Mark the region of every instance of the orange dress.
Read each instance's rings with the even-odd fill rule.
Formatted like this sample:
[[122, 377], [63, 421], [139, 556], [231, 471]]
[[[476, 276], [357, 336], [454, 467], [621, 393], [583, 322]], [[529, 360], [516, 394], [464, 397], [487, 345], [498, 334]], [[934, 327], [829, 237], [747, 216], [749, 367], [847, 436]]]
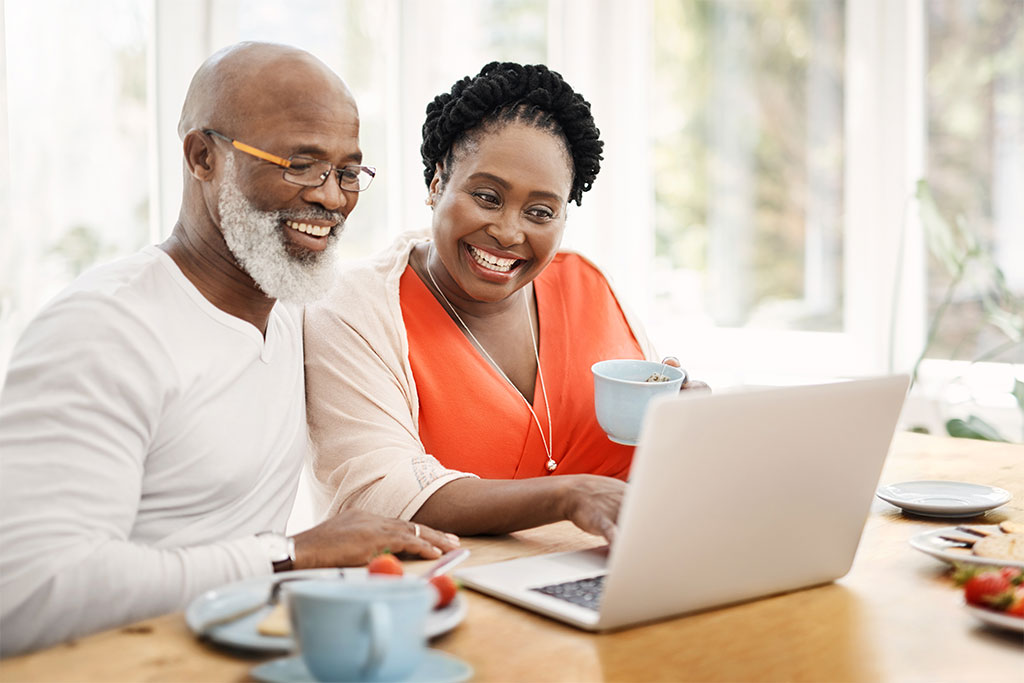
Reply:
[[[409, 344], [409, 357], [419, 399], [419, 434], [426, 451], [447, 467], [495, 479], [527, 478], [547, 475], [547, 457], [539, 430], [521, 394], [495, 370], [460, 329], [411, 268], [407, 267], [400, 280], [400, 302]], [[645, 357], [603, 275], [577, 254], [560, 253], [534, 282], [539, 318], [540, 359], [553, 427], [553, 457], [558, 464], [555, 474], [592, 473], [627, 479], [634, 448], [612, 443], [598, 425], [594, 412], [591, 364], [603, 359]], [[541, 382], [538, 374], [533, 406], [547, 439], [548, 427]]]

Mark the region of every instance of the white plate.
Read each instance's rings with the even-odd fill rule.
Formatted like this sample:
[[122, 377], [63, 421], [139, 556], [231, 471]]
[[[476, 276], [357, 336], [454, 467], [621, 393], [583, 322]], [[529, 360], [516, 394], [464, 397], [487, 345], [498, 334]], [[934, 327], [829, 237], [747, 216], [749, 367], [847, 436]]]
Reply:
[[912, 547], [936, 558], [951, 564], [966, 564], [1019, 567], [1024, 568], [1024, 562], [1011, 560], [982, 557], [970, 554], [969, 548], [966, 552], [956, 550], [962, 546], [939, 537], [956, 531], [956, 527], [943, 527], [918, 534], [910, 539], [909, 543]]
[[1009, 615], [971, 605], [965, 603], [965, 606], [971, 614], [981, 621], [987, 624], [998, 628], [1007, 629], [1019, 632], [1024, 633], [1024, 618]]
[[908, 512], [927, 516], [957, 518], [975, 516], [1004, 504], [1011, 500], [1011, 494], [1004, 489], [988, 486], [954, 481], [910, 481], [880, 487], [876, 492], [878, 497]]
[[[198, 634], [205, 624], [224, 615], [258, 604], [266, 600], [272, 583], [281, 579], [294, 577], [315, 579], [366, 576], [365, 568], [347, 569], [321, 569], [301, 570], [258, 577], [237, 582], [206, 592], [194, 599], [185, 610], [185, 619], [190, 629]], [[259, 634], [258, 626], [274, 607], [268, 605], [258, 611], [231, 622], [208, 629], [207, 638], [215, 643], [237, 649], [264, 652], [290, 652], [294, 650], [294, 642], [291, 637], [271, 636]], [[460, 592], [448, 606], [431, 612], [426, 622], [426, 634], [428, 638], [434, 638], [450, 631], [465, 618], [468, 607], [464, 598]]]

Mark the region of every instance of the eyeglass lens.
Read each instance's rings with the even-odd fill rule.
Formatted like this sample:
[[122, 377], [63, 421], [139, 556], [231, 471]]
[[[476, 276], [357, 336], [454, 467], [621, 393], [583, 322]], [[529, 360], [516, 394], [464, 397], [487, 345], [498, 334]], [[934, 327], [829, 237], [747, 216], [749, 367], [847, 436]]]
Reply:
[[289, 158], [290, 166], [284, 170], [284, 175], [287, 180], [306, 186], [320, 186], [325, 182], [332, 169], [336, 171], [341, 188], [350, 191], [362, 191], [368, 187], [374, 176], [367, 168], [359, 166], [349, 166], [334, 168], [332, 164], [326, 161], [303, 156], [294, 156]]

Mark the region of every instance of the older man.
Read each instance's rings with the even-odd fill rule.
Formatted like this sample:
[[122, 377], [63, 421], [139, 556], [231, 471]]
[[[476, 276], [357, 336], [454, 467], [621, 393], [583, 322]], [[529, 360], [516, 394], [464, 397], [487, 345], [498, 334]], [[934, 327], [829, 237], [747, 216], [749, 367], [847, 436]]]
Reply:
[[458, 544], [455, 537], [407, 522], [346, 512], [290, 539], [283, 535], [307, 445], [304, 407], [300, 310], [284, 304], [311, 301], [326, 291], [333, 280], [337, 239], [374, 170], [362, 165], [357, 106], [345, 85], [329, 68], [306, 52], [280, 45], [246, 43], [222, 50], [201, 66], [189, 88], [179, 126], [184, 152], [184, 196], [178, 220], [168, 241], [86, 274], [48, 305], [26, 331], [14, 353], [0, 403], [0, 650], [9, 655], [180, 608], [203, 590], [238, 579], [285, 569], [362, 564], [383, 548], [434, 557]]

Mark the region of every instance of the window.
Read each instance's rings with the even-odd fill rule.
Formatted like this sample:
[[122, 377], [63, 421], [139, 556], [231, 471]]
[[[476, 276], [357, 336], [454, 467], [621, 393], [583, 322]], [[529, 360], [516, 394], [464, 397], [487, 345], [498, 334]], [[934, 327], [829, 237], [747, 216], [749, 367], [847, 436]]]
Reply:
[[4, 370], [17, 336], [38, 308], [78, 274], [96, 262], [134, 251], [149, 242], [150, 168], [149, 146], [153, 133], [148, 104], [149, 4], [135, 0], [113, 0], [99, 4], [49, 0], [36, 2], [4, 2], [4, 48], [6, 52], [6, 116], [4, 172], [10, 179], [8, 204], [0, 240], [0, 370]]
[[1024, 363], [1024, 199], [1024, 54], [1024, 6], [1019, 2], [930, 0], [924, 5], [927, 24], [926, 122], [927, 128], [927, 179], [937, 207], [950, 222], [960, 222], [963, 229], [976, 237], [979, 251], [992, 256], [968, 259], [963, 274], [952, 261], [963, 260], [965, 245], [933, 243], [927, 270], [928, 317], [937, 323], [928, 357], [968, 361], [983, 360]]
[[[583, 251], [604, 268], [662, 350], [680, 356], [693, 373], [720, 385], [877, 373], [914, 366], [938, 311], [947, 311], [922, 370], [941, 371], [943, 359], [1000, 361], [1001, 382], [1022, 364], [1020, 301], [1024, 287], [1024, 220], [1020, 187], [1024, 187], [1024, 21], [1021, 3], [1004, 0], [655, 0], [627, 3], [611, 0], [440, 0], [431, 3], [394, 0], [210, 0], [206, 2], [5, 0], [8, 220], [0, 240], [0, 371], [30, 315], [83, 268], [165, 238], [177, 216], [181, 187], [181, 150], [175, 127], [188, 80], [204, 58], [221, 46], [248, 38], [300, 44], [344, 76], [360, 103], [364, 158], [382, 171], [350, 221], [342, 245], [351, 258], [383, 247], [396, 233], [430, 223], [418, 150], [423, 111], [430, 98], [490, 60], [543, 61], [562, 73], [591, 103], [606, 146], [602, 173], [581, 207], [571, 207], [565, 245]], [[974, 268], [942, 307], [953, 276], [929, 247], [913, 193], [918, 180], [926, 179], [942, 216], [962, 215], [1006, 278], [1003, 290]], [[992, 317], [993, 292], [1007, 305], [1003, 317]]]
[[676, 317], [689, 327], [710, 326], [842, 331], [842, 281], [844, 18], [841, 0], [766, 2], [669, 1], [658, 2], [655, 13], [655, 94], [651, 112], [655, 154], [657, 296], [664, 315]]

